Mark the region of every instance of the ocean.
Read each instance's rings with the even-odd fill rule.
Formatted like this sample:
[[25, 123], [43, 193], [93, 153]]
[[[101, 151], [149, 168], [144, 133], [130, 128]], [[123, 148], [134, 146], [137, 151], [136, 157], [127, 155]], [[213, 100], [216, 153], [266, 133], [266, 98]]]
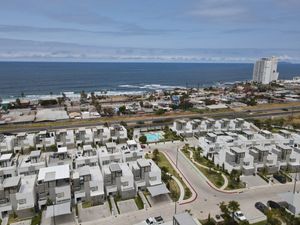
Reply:
[[[0, 62], [0, 96], [3, 100], [19, 98], [22, 92], [28, 98], [35, 99], [41, 97], [46, 97], [50, 95], [61, 95], [62, 92], [70, 92], [79, 93], [83, 90], [86, 92], [93, 92], [105, 91], [109, 94], [131, 94], [160, 89], [167, 89], [177, 87], [201, 87], [215, 84], [219, 82], [223, 83], [250, 80], [252, 79], [252, 74], [253, 64], [200, 63], [110, 63], [46, 62]], [[296, 75], [300, 75], [300, 64], [295, 64], [281, 63], [278, 65], [279, 79], [289, 79]]]

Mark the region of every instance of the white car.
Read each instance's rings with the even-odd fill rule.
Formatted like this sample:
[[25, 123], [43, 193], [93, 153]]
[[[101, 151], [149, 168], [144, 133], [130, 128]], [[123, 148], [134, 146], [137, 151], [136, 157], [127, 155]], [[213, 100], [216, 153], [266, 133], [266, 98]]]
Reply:
[[234, 215], [234, 220], [237, 222], [246, 221], [247, 220], [244, 214], [240, 211], [235, 211], [233, 217]]

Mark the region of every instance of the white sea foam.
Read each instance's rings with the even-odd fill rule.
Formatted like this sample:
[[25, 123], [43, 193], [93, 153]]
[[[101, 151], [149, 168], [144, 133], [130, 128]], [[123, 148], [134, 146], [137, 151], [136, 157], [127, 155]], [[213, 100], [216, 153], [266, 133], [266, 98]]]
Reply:
[[146, 84], [148, 85], [144, 85], [138, 88], [142, 89], [157, 90], [163, 90], [161, 89], [169, 90], [177, 88], [185, 88], [182, 86], [174, 86], [168, 85], [152, 84]]
[[139, 88], [139, 86], [133, 85], [125, 84], [123, 85], [119, 85], [119, 87], [128, 88]]

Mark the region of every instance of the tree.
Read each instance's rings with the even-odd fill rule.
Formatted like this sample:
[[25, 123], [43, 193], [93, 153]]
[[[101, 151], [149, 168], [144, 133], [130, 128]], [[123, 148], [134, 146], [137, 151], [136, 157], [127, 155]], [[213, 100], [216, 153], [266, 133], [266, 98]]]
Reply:
[[83, 89], [80, 94], [80, 102], [82, 103], [86, 102], [87, 96], [87, 95]]
[[108, 116], [113, 116], [114, 114], [114, 109], [110, 107], [107, 107], [103, 109], [104, 114]]
[[231, 213], [232, 215], [232, 219], [233, 217], [233, 213], [239, 210], [240, 210], [240, 204], [236, 201], [229, 201], [228, 205], [228, 209]]
[[147, 137], [144, 135], [140, 136], [139, 139], [140, 143], [145, 144], [147, 141]]
[[119, 107], [119, 112], [123, 114], [125, 114], [126, 110], [126, 106], [124, 105]]
[[154, 113], [157, 115], [163, 115], [165, 112], [165, 110], [163, 109], [159, 109]]
[[229, 211], [225, 202], [223, 202], [225, 201], [221, 202], [219, 206], [220, 210], [222, 213], [223, 214], [226, 216], [230, 215], [229, 214]]
[[140, 106], [141, 107], [145, 106], [144, 105], [143, 101], [141, 101], [139, 102]]
[[20, 107], [21, 106], [21, 102], [19, 98], [17, 98], [15, 102], [16, 102], [16, 106]]
[[153, 150], [153, 159], [155, 159], [155, 161], [158, 157], [159, 153], [158, 149], [154, 149], [156, 150]]

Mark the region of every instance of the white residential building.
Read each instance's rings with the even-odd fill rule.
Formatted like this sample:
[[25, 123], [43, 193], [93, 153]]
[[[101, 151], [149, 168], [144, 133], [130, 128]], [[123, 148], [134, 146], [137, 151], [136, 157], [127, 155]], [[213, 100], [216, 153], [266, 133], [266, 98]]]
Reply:
[[273, 57], [269, 58], [263, 58], [257, 61], [254, 66], [253, 73], [253, 81], [264, 84], [268, 84], [273, 81], [276, 81], [278, 78], [279, 73], [277, 71], [277, 63], [278, 61], [276, 57]]
[[2, 218], [7, 214], [14, 212], [21, 218], [27, 218], [33, 216], [35, 212], [35, 206], [36, 200], [35, 189], [36, 175], [28, 176], [24, 177], [18, 176], [10, 177], [3, 180], [0, 185], [0, 214]]
[[94, 205], [102, 204], [103, 203], [105, 199], [104, 188], [104, 184], [103, 177], [100, 170], [99, 166], [82, 166], [84, 167], [80, 167], [73, 171], [72, 176], [72, 185], [74, 196], [74, 203], [77, 204], [77, 202], [84, 201], [89, 201]]
[[35, 134], [19, 133], [18, 133], [15, 138], [14, 141], [14, 145], [13, 143], [14, 148], [14, 150], [13, 148], [14, 153], [23, 152], [23, 153], [28, 151], [30, 148], [35, 146], [36, 144], [36, 138]]
[[26, 175], [24, 176], [38, 174], [39, 170], [40, 169], [46, 167], [46, 159], [45, 154], [42, 154], [40, 150], [35, 150], [37, 151], [33, 151], [28, 155], [24, 155], [19, 157], [18, 174], [21, 175]]
[[295, 142], [300, 136], [294, 133], [283, 130], [276, 133], [272, 133], [268, 131], [262, 130], [255, 131], [247, 128], [246, 130], [234, 132], [209, 132], [199, 137], [199, 145], [202, 149], [202, 155], [206, 156], [214, 160], [214, 163], [225, 167], [230, 173], [233, 169], [240, 170], [246, 175], [250, 175], [265, 168], [267, 168], [268, 173], [275, 173], [279, 170], [288, 168], [294, 171], [300, 171], [300, 166], [299, 162], [300, 158], [300, 150], [295, 146]]
[[134, 178], [134, 182], [136, 191], [140, 190], [144, 190], [148, 187], [154, 186], [157, 185], [162, 184], [161, 177], [161, 171], [159, 167], [150, 159], [138, 159], [137, 161], [131, 162], [130, 161], [129, 166], [133, 174]]
[[89, 145], [84, 145], [82, 150], [77, 151], [75, 157], [74, 164], [75, 162], [75, 168], [77, 168], [85, 166], [97, 166], [98, 164], [98, 155], [96, 150], [91, 147], [93, 146]]
[[81, 147], [81, 146], [86, 144], [89, 145], [87, 144], [92, 144], [93, 142], [93, 133], [91, 129], [85, 128], [79, 128], [75, 130], [75, 135], [76, 147]]
[[108, 142], [110, 143], [106, 143], [106, 145], [99, 148], [98, 153], [100, 167], [103, 168], [103, 166], [108, 165], [111, 163], [119, 163], [123, 162], [123, 156], [121, 151], [118, 147], [117, 149], [117, 144], [114, 142]]
[[102, 145], [108, 142], [109, 142], [110, 136], [110, 129], [108, 127], [104, 126], [98, 126], [92, 129], [93, 135], [94, 141], [93, 139], [94, 144], [98, 145]]
[[119, 142], [123, 142], [127, 140], [128, 136], [127, 138], [127, 131], [125, 127], [121, 125], [117, 124], [115, 124], [109, 127], [110, 131], [110, 137], [112, 140], [113, 141]]
[[70, 169], [68, 165], [59, 165], [56, 166], [41, 168], [39, 172], [36, 185], [37, 192], [37, 196], [39, 209], [43, 207], [47, 207], [46, 217], [50, 217], [62, 215], [71, 213], [71, 186], [70, 173]]
[[136, 195], [136, 191], [134, 185], [134, 178], [132, 172], [128, 166], [127, 163], [114, 163], [104, 166], [103, 165], [102, 171], [104, 179], [104, 183], [106, 194], [107, 196], [112, 195], [119, 195], [124, 199], [131, 198], [135, 196]]
[[56, 141], [57, 147], [66, 147], [71, 148], [75, 147], [75, 142], [74, 131], [72, 130], [61, 129], [61, 130], [56, 131]]
[[144, 158], [143, 157], [144, 155], [143, 150], [140, 145], [139, 143], [138, 143], [134, 140], [129, 140], [125, 143], [127, 144], [121, 145], [123, 144], [118, 145], [118, 146], [121, 150], [123, 158], [123, 162], [135, 161], [138, 159]]
[[62, 148], [58, 148], [57, 152], [53, 152], [49, 154], [48, 160], [47, 162], [47, 166], [67, 165], [71, 168], [73, 167], [73, 161], [71, 155], [68, 153], [67, 148], [68, 147], [60, 147]]
[[10, 154], [4, 154], [0, 155], [0, 180], [2, 180], [6, 178], [15, 176], [17, 175], [17, 171], [16, 169], [18, 160], [15, 158], [14, 158], [12, 153], [8, 153]]

